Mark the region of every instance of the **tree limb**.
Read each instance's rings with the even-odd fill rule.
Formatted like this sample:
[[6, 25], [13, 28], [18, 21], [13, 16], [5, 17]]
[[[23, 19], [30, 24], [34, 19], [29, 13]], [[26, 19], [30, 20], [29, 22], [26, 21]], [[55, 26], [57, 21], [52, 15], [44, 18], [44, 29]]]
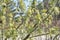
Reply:
[[[22, 40], [27, 40], [32, 32], [36, 30], [38, 28], [37, 24], [38, 24], [37, 22], [34, 26], [34, 29]], [[49, 15], [44, 19], [41, 21], [41, 23], [45, 20], [50, 16], [53, 11], [54, 9], [51, 11], [51, 13], [49, 13], [50, 15]]]
[[35, 28], [23, 39], [24, 40], [28, 39], [31, 33], [36, 30], [37, 26], [37, 22], [34, 26]]
[[36, 35], [34, 36], [28, 38], [31, 38], [40, 36], [47, 35], [50, 33], [45, 33], [45, 34]]
[[20, 27], [23, 23], [21, 23], [17, 26], [16, 30]]
[[56, 37], [57, 39], [58, 35], [60, 35], [60, 34], [58, 34], [52, 39], [55, 40]]

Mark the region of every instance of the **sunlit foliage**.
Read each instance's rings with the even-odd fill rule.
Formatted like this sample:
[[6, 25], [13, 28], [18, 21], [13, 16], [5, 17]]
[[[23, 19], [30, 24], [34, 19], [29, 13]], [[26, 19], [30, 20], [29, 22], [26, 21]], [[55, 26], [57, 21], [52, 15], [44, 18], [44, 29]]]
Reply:
[[[0, 31], [2, 31], [1, 34], [4, 34], [2, 35], [3, 36], [2, 38], [4, 39], [7, 40], [7, 39], [11, 38], [12, 40], [16, 40], [20, 38], [21, 40], [27, 40], [28, 39], [28, 40], [33, 40], [30, 37], [32, 37], [39, 34], [40, 35], [45, 33], [49, 33], [49, 35], [52, 35], [52, 34], [58, 34], [59, 32], [57, 30], [59, 30], [59, 28], [57, 27], [57, 25], [56, 26], [51, 26], [52, 25], [52, 22], [55, 17], [54, 16], [56, 15], [59, 15], [60, 14], [60, 6], [55, 5], [57, 4], [58, 1], [58, 5], [60, 5], [59, 3], [60, 3], [60, 1], [59, 0], [52, 0], [48, 2], [49, 5], [48, 5], [48, 9], [44, 7], [44, 4], [43, 4], [44, 2], [41, 2], [39, 3], [37, 2], [37, 0], [32, 0], [32, 1], [31, 0], [28, 0], [29, 1], [30, 5], [28, 5], [28, 8], [26, 8], [26, 4], [25, 4], [25, 1], [27, 1], [27, 0], [17, 0], [18, 1], [18, 4], [17, 4], [18, 6], [16, 6], [16, 3], [13, 1], [12, 0], [0, 0], [1, 2], [0, 2]], [[45, 29], [42, 28], [48, 28], [46, 29], [47, 31], [45, 31]], [[18, 16], [18, 15], [20, 15]], [[51, 27], [50, 26], [51, 26]], [[19, 36], [19, 37], [18, 37]]]

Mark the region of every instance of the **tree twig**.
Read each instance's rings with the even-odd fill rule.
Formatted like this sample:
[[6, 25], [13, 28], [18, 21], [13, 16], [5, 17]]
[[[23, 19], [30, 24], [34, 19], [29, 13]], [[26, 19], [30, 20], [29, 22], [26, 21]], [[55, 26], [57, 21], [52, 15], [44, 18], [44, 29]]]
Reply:
[[[22, 40], [27, 40], [32, 32], [36, 30], [38, 28], [37, 24], [39, 23], [36, 23], [33, 30]], [[53, 11], [55, 9], [53, 9], [50, 14], [50, 15], [49, 15], [44, 19], [41, 21], [41, 23], [49, 17]]]
[[40, 36], [47, 35], [50, 33], [45, 33], [45, 34], [36, 35], [34, 36], [28, 38], [31, 38]]
[[55, 40], [56, 37], [57, 39], [58, 35], [60, 35], [60, 34], [58, 34], [52, 39]]

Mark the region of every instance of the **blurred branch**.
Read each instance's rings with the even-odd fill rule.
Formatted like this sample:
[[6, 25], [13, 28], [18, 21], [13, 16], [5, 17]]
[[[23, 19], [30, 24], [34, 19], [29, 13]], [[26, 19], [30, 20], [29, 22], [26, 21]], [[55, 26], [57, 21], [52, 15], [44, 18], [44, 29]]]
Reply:
[[58, 35], [60, 35], [60, 34], [58, 34], [52, 39], [55, 40], [56, 37], [57, 39]]
[[16, 31], [23, 23], [24, 22], [21, 23], [17, 26]]
[[[27, 40], [32, 32], [36, 30], [38, 28], [37, 24], [38, 24], [37, 22], [34, 26], [34, 29], [22, 40]], [[41, 23], [44, 22], [51, 14], [54, 10], [54, 9], [49, 13], [50, 15], [49, 15], [44, 19], [41, 21]], [[48, 11], [49, 11], [49, 10], [48, 9]]]
[[31, 33], [37, 29], [37, 22], [34, 26], [34, 29], [22, 40], [24, 40], [28, 39]]
[[2, 23], [2, 20], [0, 20], [0, 23]]
[[36, 35], [34, 36], [28, 38], [31, 38], [40, 36], [47, 35], [50, 33], [45, 33], [45, 34]]

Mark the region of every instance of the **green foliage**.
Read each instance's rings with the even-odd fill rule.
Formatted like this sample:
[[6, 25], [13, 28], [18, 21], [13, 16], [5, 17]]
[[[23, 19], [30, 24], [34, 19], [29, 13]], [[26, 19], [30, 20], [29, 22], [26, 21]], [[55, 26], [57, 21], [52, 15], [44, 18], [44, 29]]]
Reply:
[[[6, 37], [8, 39], [8, 38], [12, 38], [12, 40], [16, 40], [17, 37], [20, 36], [21, 39], [24, 39], [26, 37], [27, 34], [30, 34], [30, 35], [35, 35], [35, 32], [36, 34], [41, 34], [46, 32], [43, 31], [43, 27], [47, 28], [48, 27], [49, 30], [47, 30], [49, 32], [49, 34], [55, 34], [55, 33], [57, 34], [57, 33], [60, 33], [57, 30], [59, 30], [59, 28], [52, 26], [52, 28], [49, 28], [49, 25], [52, 25], [53, 16], [56, 14], [56, 15], [59, 15], [60, 12], [59, 11], [60, 11], [60, 8], [58, 6], [56, 6], [56, 1], [58, 1], [58, 0], [56, 0], [54, 1], [54, 0], [52, 0], [49, 2], [49, 9], [46, 9], [43, 7], [44, 5], [43, 5], [43, 2], [42, 3], [40, 3], [40, 5], [39, 4], [37, 4], [37, 0], [34, 0], [32, 1], [30, 0], [31, 2], [29, 2], [29, 4], [32, 4], [28, 6], [28, 8], [26, 9], [26, 4], [24, 2], [25, 2], [24, 0], [19, 0], [18, 8], [15, 3], [15, 5], [13, 4], [14, 2], [10, 0], [5, 0], [3, 1], [3, 0], [1, 0], [0, 6], [1, 6], [1, 9], [0, 9], [0, 18], [2, 20], [3, 23], [1, 24], [2, 26], [1, 26], [1, 29], [3, 29], [5, 31], [3, 32], [4, 34], [3, 35], [4, 35], [4, 37]], [[29, 36], [27, 37], [28, 40], [33, 40], [33, 39], [29, 38]], [[19, 14], [19, 16], [15, 16]], [[21, 13], [24, 13], [21, 15]], [[14, 9], [16, 7], [16, 9]], [[40, 10], [39, 8], [41, 8]], [[37, 25], [35, 25], [37, 23]], [[37, 6], [38, 5], [38, 7]], [[11, 8], [11, 7], [13, 7]], [[40, 7], [38, 8], [38, 7]], [[12, 4], [12, 5], [11, 5]], [[15, 12], [15, 13], [14, 12]], [[17, 13], [16, 12], [17, 12]], [[16, 14], [15, 14], [16, 13]], [[2, 33], [2, 32], [1, 32]], [[29, 38], [29, 39], [28, 39]], [[26, 39], [25, 40], [26, 40]]]

